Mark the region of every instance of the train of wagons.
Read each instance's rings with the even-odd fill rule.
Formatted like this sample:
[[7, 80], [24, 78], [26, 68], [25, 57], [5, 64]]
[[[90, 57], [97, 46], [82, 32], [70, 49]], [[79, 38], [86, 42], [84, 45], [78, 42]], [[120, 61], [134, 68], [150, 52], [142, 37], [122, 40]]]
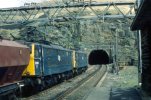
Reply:
[[70, 78], [85, 71], [86, 71], [88, 62], [87, 61], [87, 54], [83, 52], [79, 51], [72, 50], [66, 49], [60, 46], [52, 45], [48, 45], [37, 43], [25, 42], [21, 42], [23, 43], [13, 41], [5, 40], [0, 40], [0, 100], [3, 99], [13, 100], [16, 97], [14, 93], [18, 92], [22, 86], [24, 91], [29, 91], [37, 89], [37, 90], [41, 90], [45, 88], [53, 85], [57, 83]]

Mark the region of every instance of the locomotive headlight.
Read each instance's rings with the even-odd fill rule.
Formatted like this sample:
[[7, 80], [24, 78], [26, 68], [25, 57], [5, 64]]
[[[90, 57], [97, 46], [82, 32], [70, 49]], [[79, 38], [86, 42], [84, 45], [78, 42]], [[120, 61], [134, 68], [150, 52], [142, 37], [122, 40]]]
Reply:
[[39, 63], [37, 60], [35, 63], [35, 68], [38, 69]]

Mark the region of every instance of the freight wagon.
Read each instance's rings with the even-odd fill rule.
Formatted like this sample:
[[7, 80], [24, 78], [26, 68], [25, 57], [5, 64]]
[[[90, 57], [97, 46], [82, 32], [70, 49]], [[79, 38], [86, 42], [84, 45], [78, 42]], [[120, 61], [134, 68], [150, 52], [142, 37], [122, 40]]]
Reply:
[[23, 82], [21, 80], [22, 74], [24, 70], [27, 66], [29, 62], [29, 58], [30, 52], [29, 48], [26, 46], [21, 44], [14, 41], [5, 40], [1, 39], [0, 42], [0, 100], [7, 100], [11, 99], [16, 98], [15, 94], [14, 94], [19, 87], [19, 84]]

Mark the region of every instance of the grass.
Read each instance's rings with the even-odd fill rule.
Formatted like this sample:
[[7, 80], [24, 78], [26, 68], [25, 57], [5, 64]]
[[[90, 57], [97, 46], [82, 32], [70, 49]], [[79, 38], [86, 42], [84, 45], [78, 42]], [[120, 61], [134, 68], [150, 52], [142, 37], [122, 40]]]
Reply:
[[137, 67], [133, 66], [127, 66], [127, 67], [119, 72], [119, 76], [114, 79], [115, 83], [114, 81], [114, 86], [120, 88], [125, 88], [134, 87], [138, 85], [138, 71]]

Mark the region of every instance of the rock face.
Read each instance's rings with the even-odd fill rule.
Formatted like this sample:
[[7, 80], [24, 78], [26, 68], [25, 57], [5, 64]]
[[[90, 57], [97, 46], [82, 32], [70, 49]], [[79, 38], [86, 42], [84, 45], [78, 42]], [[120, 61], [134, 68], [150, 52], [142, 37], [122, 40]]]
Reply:
[[[108, 53], [110, 52], [108, 49], [110, 45], [114, 47], [116, 42], [116, 34], [117, 36], [117, 50], [118, 48], [117, 54], [118, 52], [117, 59], [119, 60], [119, 64], [127, 64], [131, 62], [131, 59], [137, 59], [137, 51], [136, 36], [135, 32], [131, 32], [129, 28], [130, 25], [132, 20], [127, 20], [121, 19], [123, 20], [115, 19], [108, 19], [110, 20], [105, 20], [105, 22], [99, 21], [101, 20], [89, 21], [80, 21], [77, 23], [70, 22], [58, 23], [54, 24], [54, 26], [47, 26], [46, 30], [45, 31], [45, 27], [36, 28], [32, 27], [25, 27], [18, 31], [4, 30], [6, 29], [1, 30], [1, 36], [3, 36], [11, 39], [13, 38], [14, 40], [19, 39], [29, 41], [38, 42], [42, 42], [60, 45], [67, 48], [76, 49], [87, 50], [85, 51], [89, 53], [91, 50], [96, 49], [103, 49], [108, 51]], [[115, 52], [112, 49], [112, 51], [113, 56]]]

